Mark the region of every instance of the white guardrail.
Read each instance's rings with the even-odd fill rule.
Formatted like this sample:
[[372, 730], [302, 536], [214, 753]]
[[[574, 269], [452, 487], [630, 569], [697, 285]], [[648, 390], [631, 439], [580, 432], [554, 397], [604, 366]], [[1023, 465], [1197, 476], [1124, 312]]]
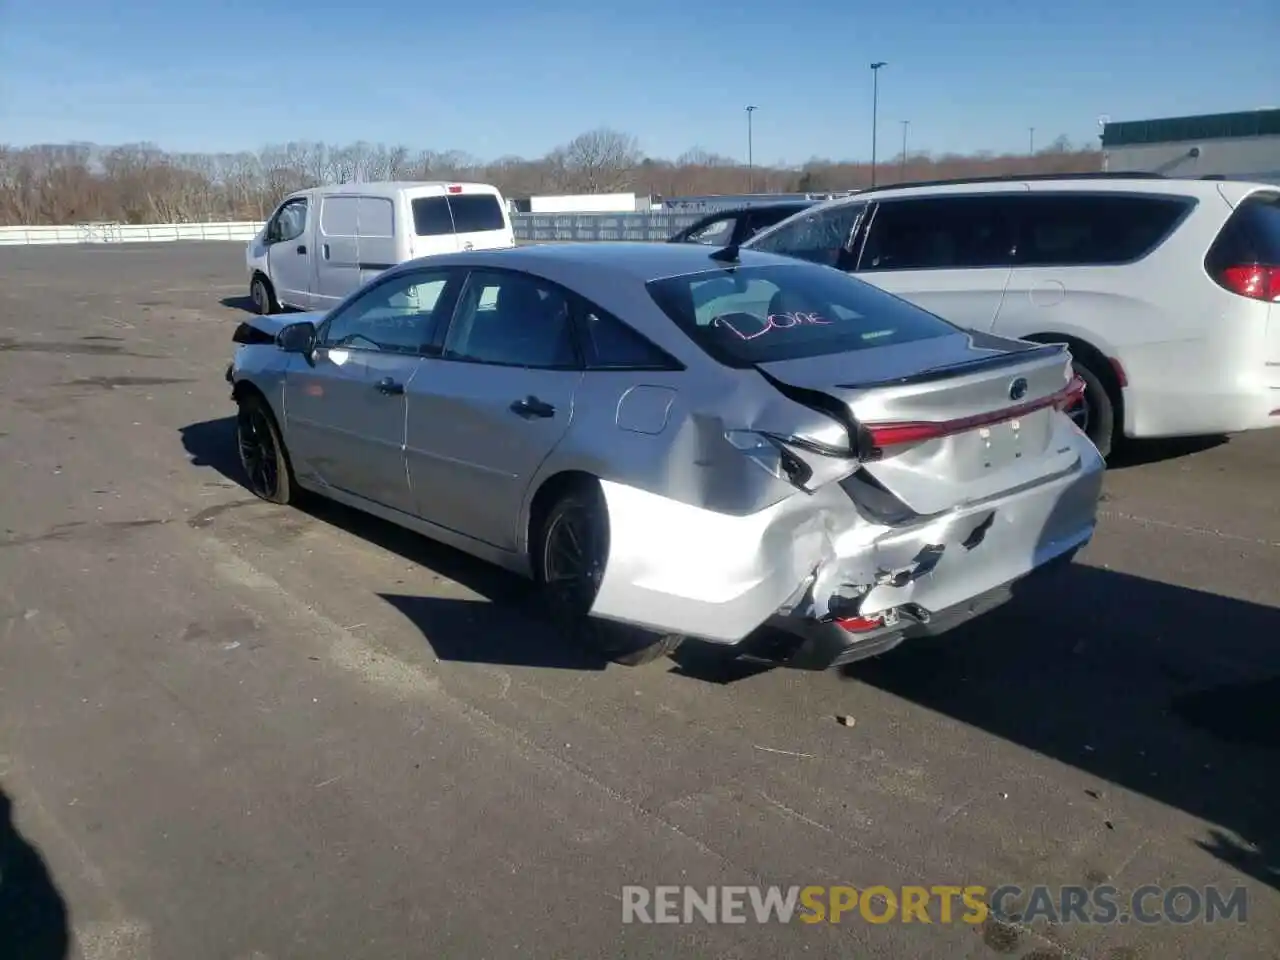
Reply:
[[166, 224], [144, 224], [94, 223], [60, 226], [0, 226], [0, 245], [25, 245], [197, 241], [233, 241], [246, 242], [254, 237], [262, 227], [263, 222], [231, 222]]

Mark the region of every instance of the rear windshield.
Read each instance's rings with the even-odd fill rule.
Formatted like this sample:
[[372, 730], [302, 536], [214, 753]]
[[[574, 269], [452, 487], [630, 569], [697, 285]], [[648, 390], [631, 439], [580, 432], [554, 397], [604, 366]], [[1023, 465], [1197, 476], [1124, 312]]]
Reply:
[[416, 235], [421, 236], [437, 236], [455, 233], [469, 233], [504, 230], [506, 226], [500, 202], [495, 195], [488, 193], [471, 193], [446, 196], [422, 197], [414, 199], [412, 203]]
[[745, 367], [758, 363], [804, 358], [898, 344], [956, 334], [958, 328], [916, 306], [839, 271], [799, 261], [794, 264], [719, 269], [651, 281], [646, 286], [654, 301], [684, 332], [717, 361], [733, 367]]

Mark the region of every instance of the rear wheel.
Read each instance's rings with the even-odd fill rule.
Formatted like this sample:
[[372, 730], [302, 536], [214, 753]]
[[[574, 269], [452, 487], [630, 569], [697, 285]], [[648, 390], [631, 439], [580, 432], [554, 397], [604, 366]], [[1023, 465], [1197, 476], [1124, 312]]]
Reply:
[[1091, 368], [1077, 360], [1073, 364], [1074, 369], [1084, 382], [1085, 390], [1082, 400], [1073, 408], [1066, 412], [1105, 457], [1109, 456], [1113, 448], [1116, 429], [1116, 415], [1115, 406], [1105, 384]]
[[250, 297], [255, 311], [261, 315], [269, 315], [279, 311], [279, 305], [268, 281], [260, 275], [253, 277], [250, 288]]
[[277, 504], [289, 504], [296, 496], [296, 489], [289, 460], [274, 417], [265, 401], [255, 393], [240, 398], [237, 419], [237, 440], [241, 463], [247, 477], [249, 489], [258, 497]]
[[623, 665], [638, 666], [656, 661], [674, 652], [685, 638], [674, 634], [657, 634], [640, 628], [588, 616], [597, 596], [608, 556], [609, 536], [607, 511], [603, 496], [597, 483], [582, 483], [563, 494], [546, 513], [533, 551], [534, 571], [551, 618], [558, 628], [575, 642], [592, 649]]

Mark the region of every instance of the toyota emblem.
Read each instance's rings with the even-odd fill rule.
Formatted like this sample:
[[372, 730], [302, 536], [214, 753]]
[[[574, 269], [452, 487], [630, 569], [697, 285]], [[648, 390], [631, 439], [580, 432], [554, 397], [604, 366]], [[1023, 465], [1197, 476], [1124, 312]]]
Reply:
[[1027, 395], [1029, 386], [1027, 380], [1022, 377], [1018, 377], [1011, 382], [1008, 393], [1010, 399], [1014, 401], [1020, 400]]

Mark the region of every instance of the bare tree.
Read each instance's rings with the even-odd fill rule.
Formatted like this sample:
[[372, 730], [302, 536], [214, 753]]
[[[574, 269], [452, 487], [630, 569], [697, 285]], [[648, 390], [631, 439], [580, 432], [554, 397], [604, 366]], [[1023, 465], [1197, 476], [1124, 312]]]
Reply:
[[[741, 193], [750, 183], [769, 192], [826, 192], [869, 185], [870, 165], [814, 158], [799, 166], [757, 165], [750, 181], [744, 164], [695, 146], [673, 161], [643, 156], [636, 138], [605, 127], [582, 134], [538, 160], [507, 156], [487, 163], [461, 150], [411, 150], [404, 147], [361, 143], [339, 146], [300, 141], [267, 147], [255, 154], [170, 154], [148, 143], [99, 147], [82, 143], [17, 146], [0, 144], [0, 225], [70, 224], [95, 221], [152, 222], [264, 219], [287, 193], [318, 184], [383, 179], [474, 180], [496, 184], [511, 198], [553, 193], [630, 191], [665, 196]], [[932, 155], [917, 150], [903, 163], [886, 164], [877, 169], [877, 182], [985, 175], [1097, 171], [1100, 167], [1100, 152], [1088, 146], [1074, 147], [1062, 136], [1031, 158], [1023, 154]]]
[[643, 156], [637, 140], [633, 137], [607, 128], [601, 128], [580, 135], [554, 152], [549, 158], [568, 189], [584, 193], [607, 193], [620, 191], [630, 186], [635, 171]]

